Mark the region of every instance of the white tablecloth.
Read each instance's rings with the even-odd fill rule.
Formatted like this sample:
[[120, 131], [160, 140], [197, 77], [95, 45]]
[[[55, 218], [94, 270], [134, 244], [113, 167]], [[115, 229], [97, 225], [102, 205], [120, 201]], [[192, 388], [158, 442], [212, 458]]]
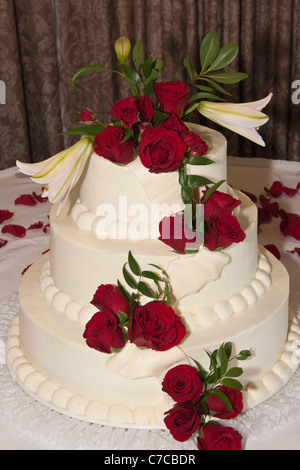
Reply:
[[[11, 381], [4, 361], [4, 341], [7, 328], [7, 318], [12, 314], [17, 302], [16, 294], [23, 270], [49, 248], [49, 232], [39, 229], [27, 231], [26, 237], [19, 239], [7, 234], [0, 233], [0, 238], [8, 240], [7, 244], [0, 249], [0, 335], [0, 413], [5, 408], [5, 419], [0, 419], [0, 449], [107, 449], [108, 444], [103, 441], [103, 430], [74, 419], [70, 419], [55, 412], [51, 415], [49, 409], [31, 399]], [[298, 369], [293, 377], [283, 390], [242, 417], [240, 424], [245, 436], [244, 448], [248, 450], [257, 449], [300, 449], [300, 374]], [[286, 186], [295, 187], [300, 180], [300, 163], [281, 161], [229, 157], [228, 181], [233, 187], [253, 193], [257, 196], [265, 194], [264, 187], [270, 187], [274, 180], [280, 180]], [[40, 193], [40, 188], [18, 172], [16, 167], [0, 172], [0, 209], [7, 209], [14, 213], [13, 218], [0, 224], [0, 229], [7, 223], [19, 224], [26, 227], [38, 221], [48, 225], [49, 203], [39, 203], [35, 206], [15, 205], [14, 200], [22, 194]], [[281, 260], [290, 274], [291, 288], [291, 300], [296, 308], [300, 303], [300, 288], [299, 284], [300, 264], [300, 256], [288, 252], [300, 245], [300, 241], [282, 235], [279, 229], [280, 219], [273, 218], [271, 222], [261, 226], [258, 233], [258, 240], [261, 245], [275, 243], [281, 254]], [[132, 435], [128, 431], [126, 448], [130, 448], [130, 442], [135, 439], [135, 449], [143, 445], [143, 439], [149, 443], [159, 441], [161, 436], [156, 433], [146, 432]], [[300, 214], [300, 192], [293, 198], [283, 195], [276, 199], [280, 206], [287, 211]], [[115, 443], [112, 448], [121, 449], [125, 431], [111, 428], [111, 436]], [[172, 440], [162, 436], [162, 448], [172, 449]], [[90, 439], [89, 433], [93, 429], [94, 439]], [[173, 449], [186, 448], [176, 444]], [[187, 447], [191, 450], [196, 447]]]

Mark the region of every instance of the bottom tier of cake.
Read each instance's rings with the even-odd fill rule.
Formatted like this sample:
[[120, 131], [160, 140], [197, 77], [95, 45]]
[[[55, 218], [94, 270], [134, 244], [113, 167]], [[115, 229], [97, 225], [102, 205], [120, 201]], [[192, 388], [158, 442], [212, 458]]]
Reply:
[[260, 247], [261, 252], [266, 256], [271, 267], [271, 283], [264, 295], [260, 296], [255, 304], [210, 328], [197, 328], [189, 333], [186, 339], [177, 347], [165, 352], [138, 349], [135, 345], [129, 343], [120, 353], [107, 355], [87, 347], [83, 337], [84, 325], [68, 318], [45, 299], [40, 287], [41, 271], [48, 258], [47, 253], [29, 268], [23, 277], [19, 292], [20, 312], [13, 322], [8, 334], [7, 345], [7, 362], [15, 378], [26, 391], [50, 407], [85, 420], [118, 426], [158, 428], [163, 427], [164, 412], [172, 406], [161, 386], [162, 380], [167, 370], [178, 363], [188, 363], [191, 357], [197, 360], [205, 367], [207, 358], [205, 351], [211, 351], [226, 341], [231, 341], [235, 350], [252, 349], [252, 357], [242, 364], [244, 371], [241, 381], [244, 386], [244, 409], [251, 407], [277, 391], [287, 382], [298, 365], [295, 348], [300, 338], [300, 329], [297, 321], [288, 312], [289, 283], [285, 267], [275, 258]]

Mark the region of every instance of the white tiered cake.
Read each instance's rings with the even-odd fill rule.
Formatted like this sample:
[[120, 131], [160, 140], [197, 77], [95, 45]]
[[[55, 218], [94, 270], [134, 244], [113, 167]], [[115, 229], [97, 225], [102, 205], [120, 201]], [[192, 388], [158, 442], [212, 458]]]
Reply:
[[[55, 205], [51, 214], [51, 250], [32, 265], [23, 276], [19, 291], [20, 313], [12, 324], [7, 343], [7, 357], [9, 366], [22, 386], [40, 400], [54, 408], [89, 421], [125, 426], [163, 427], [164, 412], [170, 408], [170, 402], [161, 385], [165, 372], [175, 364], [188, 363], [190, 356], [206, 367], [208, 359], [205, 350], [212, 351], [224, 342], [232, 342], [235, 351], [251, 349], [252, 357], [243, 364], [244, 405], [246, 409], [279, 389], [290, 377], [295, 366], [290, 341], [299, 337], [299, 328], [289, 317], [289, 279], [285, 268], [275, 257], [257, 244], [257, 209], [247, 196], [226, 186], [226, 140], [219, 132], [193, 125], [192, 129], [200, 133], [209, 146], [207, 157], [215, 161], [214, 165], [201, 166], [201, 174], [215, 181], [225, 180], [221, 190], [229, 192], [242, 202], [234, 211], [246, 238], [239, 243], [234, 243], [222, 251], [211, 251], [203, 246], [198, 252], [181, 255], [157, 239], [157, 222], [151, 217], [136, 225], [136, 215], [142, 206], [149, 216], [153, 207], [182, 207], [177, 172], [152, 174], [137, 159], [123, 167], [114, 164], [93, 153], [79, 183], [77, 195], [73, 192], [58, 218]], [[150, 263], [163, 267], [169, 277], [172, 294], [172, 306], [186, 327], [187, 334], [180, 344], [166, 351], [139, 348], [129, 341], [121, 352], [107, 354], [88, 347], [84, 338], [85, 326], [98, 309], [90, 302], [100, 284], [115, 284], [122, 276], [122, 270], [130, 250], [144, 271]], [[103, 209], [115, 208], [115, 214], [103, 217]], [[197, 167], [193, 166], [190, 173], [197, 171]]]

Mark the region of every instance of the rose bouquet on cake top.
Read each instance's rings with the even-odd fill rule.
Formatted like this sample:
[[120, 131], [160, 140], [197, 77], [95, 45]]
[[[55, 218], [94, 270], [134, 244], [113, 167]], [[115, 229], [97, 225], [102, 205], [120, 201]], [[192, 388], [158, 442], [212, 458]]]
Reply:
[[[222, 95], [230, 95], [223, 85], [238, 83], [247, 77], [243, 72], [227, 72], [223, 69], [234, 60], [238, 52], [237, 44], [229, 44], [220, 48], [218, 35], [212, 31], [204, 37], [199, 50], [201, 67], [198, 73], [187, 56], [183, 61], [189, 79], [187, 84], [179, 80], [159, 81], [159, 74], [163, 65], [162, 60], [154, 59], [152, 54], [144, 60], [142, 43], [138, 40], [132, 50], [130, 41], [124, 36], [115, 41], [115, 48], [120, 70], [114, 70], [99, 64], [93, 64], [82, 68], [74, 74], [72, 82], [74, 87], [78, 79], [84, 74], [91, 71], [108, 72], [123, 77], [130, 89], [127, 97], [117, 100], [108, 111], [110, 122], [103, 124], [97, 118], [94, 110], [86, 109], [81, 110], [81, 125], [64, 133], [82, 136], [80, 141], [70, 148], [42, 162], [31, 164], [17, 162], [20, 171], [30, 176], [32, 180], [44, 185], [44, 194], [53, 203], [59, 202], [57, 214], [60, 212], [70, 192], [78, 180], [90, 155], [93, 151], [101, 157], [119, 165], [127, 165], [137, 158], [153, 174], [177, 172], [183, 204], [191, 207], [191, 217], [187, 221], [184, 211], [173, 216], [169, 219], [168, 235], [162, 232], [164, 224], [160, 223], [160, 235], [159, 239], [180, 253], [196, 251], [204, 244], [211, 250], [224, 248], [232, 243], [242, 241], [244, 236], [236, 218], [228, 208], [216, 207], [210, 215], [205, 209], [206, 217], [200, 227], [195, 223], [197, 212], [197, 205], [205, 204], [224, 181], [213, 181], [204, 176], [187, 174], [186, 165], [213, 165], [214, 161], [206, 156], [209, 146], [197, 133], [189, 129], [186, 122], [195, 111], [217, 123], [263, 146], [263, 140], [256, 130], [267, 121], [268, 117], [261, 111], [271, 99], [271, 94], [262, 100], [243, 104], [226, 103]], [[206, 187], [205, 196], [196, 203], [195, 192]], [[187, 240], [193, 241], [191, 250], [187, 246]], [[201, 235], [204, 231], [204, 241]]]

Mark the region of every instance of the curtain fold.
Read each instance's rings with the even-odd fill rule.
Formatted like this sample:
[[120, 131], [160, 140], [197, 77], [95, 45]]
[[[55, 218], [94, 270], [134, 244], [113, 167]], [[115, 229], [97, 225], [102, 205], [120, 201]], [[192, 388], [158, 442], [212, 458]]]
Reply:
[[71, 82], [72, 76], [80, 68], [86, 65], [97, 63], [114, 68], [118, 66], [114, 51], [114, 42], [120, 35], [128, 36], [133, 45], [139, 38], [143, 42], [145, 58], [153, 52], [156, 58], [163, 58], [164, 66], [160, 80], [187, 79], [182, 61], [188, 54], [194, 66], [199, 69], [199, 44], [204, 35], [213, 30], [219, 34], [221, 44], [236, 42], [240, 49], [239, 56], [228, 69], [248, 73], [249, 79], [227, 88], [232, 94], [229, 101], [244, 102], [261, 99], [272, 91], [274, 96], [266, 111], [270, 116], [269, 122], [259, 130], [267, 145], [262, 148], [224, 129], [218, 127], [194, 114], [191, 119], [222, 131], [228, 140], [228, 154], [233, 155], [281, 159], [300, 160], [300, 138], [299, 134], [300, 106], [292, 97], [295, 91], [292, 87], [300, 77], [300, 0], [62, 0], [0, 0], [0, 79], [5, 82], [7, 95], [6, 104], [0, 104], [0, 124], [1, 128], [0, 151], [0, 168], [12, 167], [17, 159], [34, 162], [47, 158], [75, 141], [77, 137], [60, 135], [63, 131], [78, 124], [80, 110], [85, 107], [93, 109], [101, 121], [107, 122], [109, 109], [115, 100], [125, 96], [127, 91], [118, 76], [103, 72], [92, 72], [79, 78], [74, 91]]

